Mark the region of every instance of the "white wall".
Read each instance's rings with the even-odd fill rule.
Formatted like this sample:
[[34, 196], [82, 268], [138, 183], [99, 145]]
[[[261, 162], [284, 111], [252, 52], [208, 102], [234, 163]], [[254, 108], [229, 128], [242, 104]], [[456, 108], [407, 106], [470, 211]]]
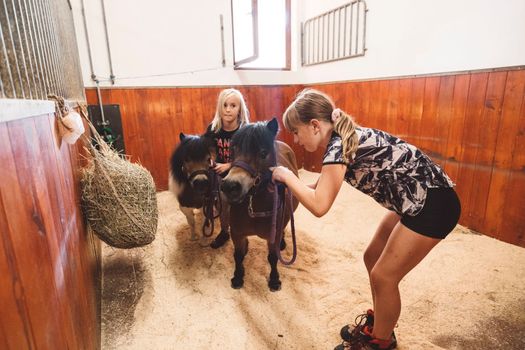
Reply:
[[[343, 80], [357, 80], [384, 77], [446, 72], [525, 65], [525, 0], [504, 0], [500, 1], [480, 0], [368, 0], [367, 31], [366, 35], [367, 51], [365, 56], [326, 64], [301, 68], [298, 73], [302, 83], [323, 82]], [[301, 2], [299, 17], [301, 21], [349, 2], [348, 0], [306, 0]]]
[[[105, 5], [114, 76], [116, 76], [116, 86], [190, 86], [223, 85], [278, 84], [295, 84], [296, 71], [233, 71], [231, 15], [230, 0], [195, 0], [191, 1], [171, 0], [106, 0]], [[101, 86], [112, 86], [109, 82], [110, 72], [103, 25], [101, 0], [84, 0], [94, 72], [101, 82]], [[85, 86], [94, 86], [91, 76], [80, 0], [71, 0]], [[226, 67], [222, 67], [222, 55], [220, 25], [220, 14], [223, 14]]]
[[[195, 0], [190, 2], [178, 0], [105, 0], [106, 12], [116, 86], [181, 86], [301, 84], [362, 79], [512, 66], [525, 64], [525, 0], [508, 0], [497, 2], [486, 0], [368, 0], [367, 37], [367, 54], [363, 57], [309, 67], [301, 67], [298, 55], [301, 21], [348, 2], [347, 0], [292, 0], [292, 34], [293, 62], [292, 71], [235, 71], [232, 67], [231, 15], [230, 0]], [[104, 34], [100, 0], [84, 0], [93, 61], [94, 71], [103, 86], [109, 86], [109, 66]], [[88, 58], [80, 0], [71, 0], [85, 85], [93, 86]], [[222, 13], [224, 18], [226, 67], [222, 67], [221, 41], [219, 17]]]

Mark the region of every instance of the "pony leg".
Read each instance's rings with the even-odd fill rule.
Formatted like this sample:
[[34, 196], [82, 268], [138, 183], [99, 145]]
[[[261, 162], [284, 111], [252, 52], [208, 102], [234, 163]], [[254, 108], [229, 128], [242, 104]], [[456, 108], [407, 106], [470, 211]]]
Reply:
[[[228, 202], [227, 202], [225, 198], [222, 198], [222, 209], [220, 214], [221, 230], [222, 231], [224, 231], [229, 232], [230, 226], [230, 206]], [[221, 192], [221, 196], [223, 196], [222, 194]]]
[[233, 239], [234, 245], [234, 251], [235, 269], [233, 278], [231, 280], [231, 286], [235, 289], [239, 289], [243, 286], [244, 282], [244, 276], [245, 272], [244, 268], [243, 263], [244, 258], [247, 253], [248, 245], [248, 241], [246, 237], [238, 238]]
[[[229, 227], [230, 215], [230, 207], [225, 198], [221, 199], [222, 206], [220, 214], [220, 218], [221, 230], [220, 232], [210, 244], [210, 248], [216, 249], [221, 247], [229, 240], [230, 236], [229, 231], [230, 231]], [[222, 192], [220, 196], [223, 196]]]
[[180, 208], [183, 213], [186, 217], [189, 227], [190, 225], [190, 229], [191, 235], [190, 240], [194, 241], [199, 239], [197, 238], [195, 227], [195, 219], [193, 209], [188, 207], [180, 206]]
[[281, 290], [281, 283], [279, 273], [277, 269], [277, 265], [278, 259], [277, 255], [273, 246], [271, 248], [269, 245], [269, 253], [267, 258], [271, 268], [268, 284], [269, 287], [272, 292]]

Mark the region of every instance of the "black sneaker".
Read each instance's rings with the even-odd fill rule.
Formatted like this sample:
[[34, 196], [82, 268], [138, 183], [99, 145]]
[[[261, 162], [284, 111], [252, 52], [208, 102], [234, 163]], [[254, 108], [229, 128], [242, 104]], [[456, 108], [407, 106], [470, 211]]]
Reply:
[[214, 249], [217, 249], [221, 247], [229, 240], [230, 236], [227, 230], [221, 230], [219, 234], [216, 237], [210, 244], [210, 247]]

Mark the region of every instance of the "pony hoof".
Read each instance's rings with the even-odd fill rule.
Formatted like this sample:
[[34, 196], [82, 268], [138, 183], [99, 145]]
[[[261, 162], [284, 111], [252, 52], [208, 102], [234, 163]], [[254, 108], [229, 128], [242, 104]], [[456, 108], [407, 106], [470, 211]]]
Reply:
[[283, 239], [285, 238], [283, 238], [280, 243], [280, 250], [283, 251], [286, 247], [287, 245], [285, 240]]
[[213, 249], [217, 249], [221, 247], [229, 240], [230, 236], [228, 232], [223, 230], [222, 229], [215, 239], [211, 242], [210, 247]]
[[231, 281], [231, 287], [234, 289], [241, 289], [243, 286], [244, 281], [241, 279], [232, 278]]
[[270, 291], [275, 292], [282, 290], [281, 289], [281, 281], [277, 280], [278, 281], [270, 281], [268, 284]]

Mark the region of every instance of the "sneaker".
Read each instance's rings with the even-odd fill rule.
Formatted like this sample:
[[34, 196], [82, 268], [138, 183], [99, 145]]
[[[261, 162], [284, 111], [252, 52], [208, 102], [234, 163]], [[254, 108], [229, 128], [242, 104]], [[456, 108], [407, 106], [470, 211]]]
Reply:
[[334, 350], [347, 350], [351, 349], [351, 343], [346, 341], [343, 341], [343, 342], [335, 347]]
[[380, 347], [380, 345], [373, 343], [360, 343], [350, 344], [349, 342], [343, 341], [343, 343], [335, 347], [334, 350], [389, 350], [397, 348], [395, 343], [390, 343], [392, 344], [385, 346], [387, 347]]
[[372, 328], [368, 326], [362, 327], [358, 337], [354, 337], [351, 342], [345, 340], [340, 344], [333, 349], [336, 350], [391, 350], [397, 348], [397, 340], [393, 331], [390, 340], [381, 340], [373, 337], [371, 333], [372, 333]]
[[372, 327], [374, 322], [374, 310], [368, 309], [366, 313], [356, 316], [355, 320], [353, 325], [348, 324], [341, 328], [340, 333], [342, 339], [347, 342], [352, 342], [360, 337], [360, 333], [363, 327], [367, 326]]
[[364, 326], [361, 332], [361, 336], [359, 340], [348, 349], [353, 350], [389, 350], [397, 348], [397, 341], [394, 332], [392, 332], [392, 336], [387, 340], [377, 339], [372, 336], [372, 327]]
[[217, 249], [221, 247], [229, 240], [230, 236], [227, 230], [221, 230], [219, 234], [216, 237], [210, 244], [210, 247], [214, 249]]

